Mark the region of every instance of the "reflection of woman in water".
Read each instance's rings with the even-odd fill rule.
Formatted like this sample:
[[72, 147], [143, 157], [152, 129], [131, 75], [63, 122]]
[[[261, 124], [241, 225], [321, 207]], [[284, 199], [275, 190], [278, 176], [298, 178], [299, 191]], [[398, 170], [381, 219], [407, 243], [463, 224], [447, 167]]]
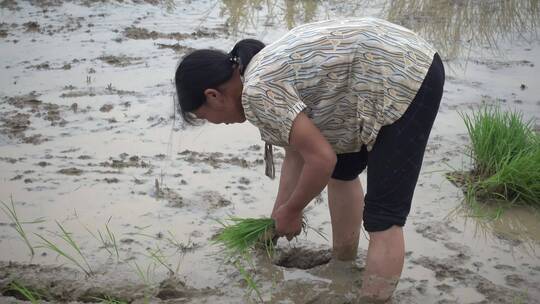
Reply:
[[[340, 260], [355, 260], [362, 220], [370, 236], [366, 268], [362, 286], [363, 296], [381, 299], [390, 297], [400, 276], [404, 260], [403, 227], [409, 212], [428, 137], [441, 100], [445, 75], [441, 59], [431, 45], [407, 29], [379, 19], [365, 18], [345, 21], [326, 21], [302, 25], [268, 46], [257, 40], [248, 39], [238, 42], [229, 54], [214, 50], [198, 50], [186, 56], [177, 69], [175, 79], [180, 109], [185, 120], [203, 119], [213, 123], [240, 123], [247, 120], [257, 127], [266, 146], [267, 175], [273, 176], [272, 145], [283, 146], [286, 152], [282, 166], [279, 187], [272, 214], [276, 222], [276, 233], [289, 239], [300, 233], [302, 213], [307, 204], [327, 186], [332, 228], [334, 257]], [[358, 176], [367, 167], [367, 191], [365, 197]]]

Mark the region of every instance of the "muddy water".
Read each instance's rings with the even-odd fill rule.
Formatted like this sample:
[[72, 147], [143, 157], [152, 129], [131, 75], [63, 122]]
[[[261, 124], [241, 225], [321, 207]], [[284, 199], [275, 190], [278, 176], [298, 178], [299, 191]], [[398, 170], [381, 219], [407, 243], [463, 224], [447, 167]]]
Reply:
[[[186, 127], [174, 120], [172, 75], [179, 59], [189, 49], [211, 47], [229, 50], [239, 38], [255, 37], [269, 43], [297, 24], [328, 18], [377, 15], [416, 30], [436, 45], [445, 61], [448, 74], [443, 102], [432, 134], [406, 230], [407, 254], [403, 275], [393, 301], [397, 303], [536, 303], [540, 297], [540, 216], [532, 209], [512, 209], [492, 223], [470, 218], [466, 209], [461, 208], [462, 193], [444, 178], [445, 172], [471, 165], [463, 152], [468, 140], [458, 114], [484, 102], [523, 111], [528, 119], [540, 117], [540, 87], [536, 85], [540, 58], [538, 35], [539, 2], [533, 0], [498, 3], [479, 1], [156, 1], [0, 1], [0, 112], [0, 199], [9, 205], [11, 197], [33, 247], [42, 244], [36, 233], [55, 243], [72, 255], [76, 254], [60, 239], [58, 223], [68, 230], [79, 245], [94, 276], [89, 279], [69, 261], [46, 248], [37, 248], [33, 257], [4, 214], [0, 214], [0, 280], [4, 302], [13, 301], [4, 286], [15, 279], [37, 289], [48, 291], [50, 301], [69, 300], [90, 301], [95, 297], [109, 296], [134, 301], [208, 303], [243, 303], [257, 301], [257, 297], [246, 295], [242, 277], [226, 260], [226, 256], [209, 241], [220, 226], [214, 221], [232, 214], [244, 217], [269, 216], [278, 183], [265, 178], [258, 131], [249, 125]], [[355, 303], [368, 241], [363, 237], [355, 265], [322, 264], [309, 270], [276, 266], [263, 258], [256, 258], [256, 277], [265, 303]], [[282, 240], [278, 245], [286, 254], [299, 250], [304, 253], [297, 266], [313, 263], [329, 249], [329, 242], [311, 232], [290, 244]], [[322, 202], [309, 204], [308, 224], [331, 236], [327, 203], [323, 196]], [[118, 255], [107, 236], [107, 227], [116, 240]], [[141, 267], [148, 286], [135, 269]]]

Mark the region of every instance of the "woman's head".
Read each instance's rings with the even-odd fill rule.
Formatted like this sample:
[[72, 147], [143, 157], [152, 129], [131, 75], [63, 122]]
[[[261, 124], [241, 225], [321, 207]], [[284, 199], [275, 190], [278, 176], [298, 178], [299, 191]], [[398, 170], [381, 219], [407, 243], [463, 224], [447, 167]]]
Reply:
[[246, 39], [238, 42], [229, 54], [218, 50], [211, 50], [207, 49], [194, 51], [183, 58], [178, 67], [175, 74], [175, 83], [177, 92], [179, 111], [186, 122], [193, 123], [196, 118], [205, 119], [213, 123], [229, 123], [245, 121], [241, 100], [242, 84], [240, 76], [243, 75], [244, 69], [249, 63], [254, 55], [258, 53], [265, 46], [262, 42], [252, 39]]

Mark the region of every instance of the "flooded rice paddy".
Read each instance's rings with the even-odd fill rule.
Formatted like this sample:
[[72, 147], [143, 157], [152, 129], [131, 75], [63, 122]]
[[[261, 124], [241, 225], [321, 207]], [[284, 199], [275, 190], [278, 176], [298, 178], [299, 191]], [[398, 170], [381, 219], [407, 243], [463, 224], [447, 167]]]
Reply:
[[[0, 200], [14, 206], [31, 245], [36, 247], [34, 257], [6, 214], [0, 214], [0, 303], [19, 303], [21, 296], [6, 287], [14, 280], [43, 294], [51, 302], [93, 302], [113, 298], [135, 303], [247, 303], [260, 301], [257, 296], [247, 294], [243, 277], [227, 260], [227, 256], [211, 240], [221, 226], [215, 221], [233, 215], [243, 217], [270, 216], [278, 183], [264, 177], [263, 151], [257, 129], [246, 123], [241, 125], [186, 127], [174, 113], [172, 78], [179, 59], [188, 51], [199, 48], [216, 48], [228, 51], [238, 39], [253, 37], [269, 43], [296, 25], [321, 19], [366, 16], [382, 17], [415, 30], [437, 47], [448, 69], [445, 93], [427, 150], [410, 217], [405, 228], [407, 254], [403, 273], [392, 303], [540, 303], [540, 217], [536, 211], [521, 207], [512, 208], [495, 221], [476, 220], [462, 205], [463, 192], [445, 179], [445, 172], [471, 168], [465, 151], [468, 141], [459, 114], [485, 102], [523, 111], [528, 119], [540, 118], [540, 51], [539, 32], [540, 2], [533, 0], [484, 1], [400, 0], [321, 1], [249, 0], [175, 1], [157, 0], [105, 1], [1, 0], [0, 9]], [[355, 265], [330, 262], [330, 242], [311, 231], [289, 244], [280, 239], [278, 256], [272, 261], [256, 256], [254, 275], [265, 303], [356, 303], [368, 240], [363, 236]], [[306, 212], [310, 226], [330, 236], [330, 221], [325, 193]], [[42, 236], [81, 262], [81, 268], [43, 245]], [[87, 263], [62, 238], [61, 227], [76, 241]]]

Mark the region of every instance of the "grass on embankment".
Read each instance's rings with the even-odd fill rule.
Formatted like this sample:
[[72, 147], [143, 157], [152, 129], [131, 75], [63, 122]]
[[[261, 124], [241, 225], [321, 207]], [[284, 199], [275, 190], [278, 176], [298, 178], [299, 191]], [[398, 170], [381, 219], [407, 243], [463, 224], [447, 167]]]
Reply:
[[[461, 176], [461, 185], [467, 189], [466, 198], [469, 203], [475, 203], [479, 201], [493, 201], [515, 203], [522, 203], [540, 208], [540, 135], [534, 131], [533, 121], [524, 121], [522, 113], [513, 111], [509, 112], [503, 111], [498, 107], [484, 105], [469, 114], [461, 113], [462, 118], [466, 126], [471, 143], [468, 151], [473, 162], [473, 169]], [[450, 179], [456, 182], [456, 175], [450, 175]]]

